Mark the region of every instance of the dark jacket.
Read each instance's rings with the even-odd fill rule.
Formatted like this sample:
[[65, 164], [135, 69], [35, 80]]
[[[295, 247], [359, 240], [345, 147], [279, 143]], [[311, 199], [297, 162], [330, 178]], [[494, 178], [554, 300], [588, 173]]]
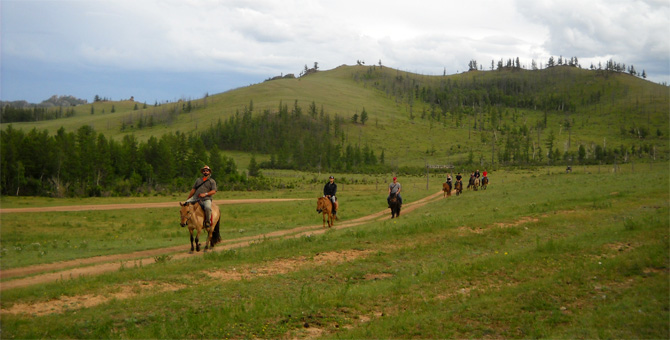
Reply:
[[332, 196], [336, 196], [337, 186], [333, 181], [332, 185], [329, 181], [324, 187], [323, 193], [324, 191], [324, 196], [328, 196], [328, 195]]

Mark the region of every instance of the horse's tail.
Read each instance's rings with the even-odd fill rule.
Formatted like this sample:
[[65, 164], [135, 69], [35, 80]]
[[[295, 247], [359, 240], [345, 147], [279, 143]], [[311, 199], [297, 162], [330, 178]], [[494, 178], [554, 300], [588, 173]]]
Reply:
[[213, 245], [218, 243], [222, 241], [222, 239], [220, 233], [220, 219], [219, 219], [216, 224], [214, 230], [212, 234], [211, 244]]

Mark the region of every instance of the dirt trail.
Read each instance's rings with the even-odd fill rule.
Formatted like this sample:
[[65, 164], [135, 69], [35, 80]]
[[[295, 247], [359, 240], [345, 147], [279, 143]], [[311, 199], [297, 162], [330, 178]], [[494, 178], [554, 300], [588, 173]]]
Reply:
[[[203, 252], [190, 254], [184, 251], [188, 245], [170, 247], [129, 253], [95, 257], [54, 263], [37, 265], [0, 271], [0, 279], [37, 274], [33, 276], [0, 282], [0, 291], [56, 281], [76, 278], [80, 276], [95, 275], [118, 270], [124, 267], [143, 266], [155, 263], [155, 257], [172, 253], [172, 259], [176, 260], [193, 256], [202, 256]], [[258, 235], [225, 240], [211, 251], [221, 251], [245, 247], [255, 242], [275, 238], [297, 238], [302, 236], [324, 234], [328, 229], [319, 224], [305, 226]], [[48, 210], [39, 207], [39, 211], [71, 211], [172, 207], [176, 206], [174, 202], [164, 203], [103, 205], [91, 206], [52, 207]], [[379, 212], [352, 220], [336, 223], [333, 229], [344, 229], [375, 221], [390, 219], [390, 214], [387, 208]], [[416, 209], [441, 196], [444, 192], [440, 191], [414, 202], [403, 204], [403, 214], [409, 213]], [[218, 204], [235, 204], [286, 201], [307, 199], [270, 199], [250, 200], [228, 200], [214, 201]], [[22, 208], [20, 209], [4, 209], [0, 212], [33, 212], [32, 208]]]
[[[138, 209], [145, 208], [163, 208], [176, 207], [178, 202], [162, 202], [160, 203], [150, 203], [128, 204], [114, 204], [92, 205], [63, 206], [45, 207], [14, 208], [0, 209], [0, 214], [7, 213], [45, 212], [87, 211], [96, 210]], [[253, 203], [282, 202], [291, 201], [308, 200], [307, 199], [296, 199], [248, 199], [226, 200], [214, 200], [212, 201], [218, 205], [242, 204]]]

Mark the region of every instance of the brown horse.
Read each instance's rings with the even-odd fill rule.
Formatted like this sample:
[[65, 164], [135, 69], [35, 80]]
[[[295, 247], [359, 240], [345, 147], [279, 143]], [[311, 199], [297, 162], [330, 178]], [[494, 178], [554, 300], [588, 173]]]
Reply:
[[447, 196], [451, 196], [451, 194], [452, 188], [450, 183], [445, 182], [444, 184], [443, 182], [443, 189], [444, 193], [443, 197], [446, 198]]
[[481, 186], [482, 190], [486, 190], [488, 183], [489, 182], [488, 177], [484, 177], [482, 178], [482, 182]]
[[462, 194], [463, 190], [462, 185], [462, 181], [457, 181], [455, 184], [456, 195], [458, 196], [458, 195]]
[[[204, 216], [204, 211], [199, 203], [180, 202], [180, 216], [181, 220], [180, 224], [182, 227], [187, 226], [190, 234], [191, 248], [190, 252], [193, 253], [194, 249], [199, 252], [200, 250], [199, 235], [201, 230], [205, 229], [208, 234], [205, 246], [205, 251], [208, 249], [213, 248], [215, 244], [220, 242], [221, 238], [219, 229], [220, 225], [220, 211], [218, 206], [212, 202], [211, 222], [209, 228], [203, 228]], [[196, 232], [194, 238], [194, 230]]]
[[330, 229], [334, 224], [335, 217], [332, 212], [333, 208], [332, 203], [327, 197], [319, 197], [317, 200], [317, 206], [316, 210], [318, 213], [322, 213], [323, 221], [323, 227], [325, 228], [327, 222]]

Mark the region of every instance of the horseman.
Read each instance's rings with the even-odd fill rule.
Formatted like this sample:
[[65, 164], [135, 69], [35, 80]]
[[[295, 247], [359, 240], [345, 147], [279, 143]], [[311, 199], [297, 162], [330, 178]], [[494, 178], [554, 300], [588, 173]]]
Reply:
[[462, 181], [462, 176], [460, 172], [459, 172], [456, 177], [456, 181], [457, 183], [461, 183]]
[[389, 204], [389, 208], [391, 208], [390, 202], [391, 196], [391, 194], [396, 194], [397, 198], [401, 206], [402, 204], [402, 198], [400, 195], [401, 189], [401, 184], [397, 181], [397, 177], [393, 177], [393, 183], [389, 184], [387, 203]]
[[487, 177], [487, 171], [485, 168], [482, 174], [482, 177], [485, 178]]
[[474, 177], [478, 179], [479, 177], [480, 179], [480, 171], [477, 169], [474, 174]]
[[329, 178], [329, 182], [326, 183], [323, 190], [324, 196], [325, 197], [329, 199], [332, 203], [333, 207], [333, 216], [337, 216], [336, 215], [339, 205], [336, 198], [337, 186], [334, 182], [334, 177], [331, 175]]
[[212, 210], [211, 211], [212, 197], [217, 191], [217, 186], [215, 180], [211, 178], [211, 169], [206, 165], [200, 169], [203, 177], [196, 180], [192, 188], [186, 201], [188, 203], [194, 203], [199, 201], [203, 208], [205, 215], [203, 227], [207, 229], [210, 225]]
[[447, 176], [446, 183], [450, 186], [448, 187], [453, 188], [452, 179], [451, 175], [448, 174]]

